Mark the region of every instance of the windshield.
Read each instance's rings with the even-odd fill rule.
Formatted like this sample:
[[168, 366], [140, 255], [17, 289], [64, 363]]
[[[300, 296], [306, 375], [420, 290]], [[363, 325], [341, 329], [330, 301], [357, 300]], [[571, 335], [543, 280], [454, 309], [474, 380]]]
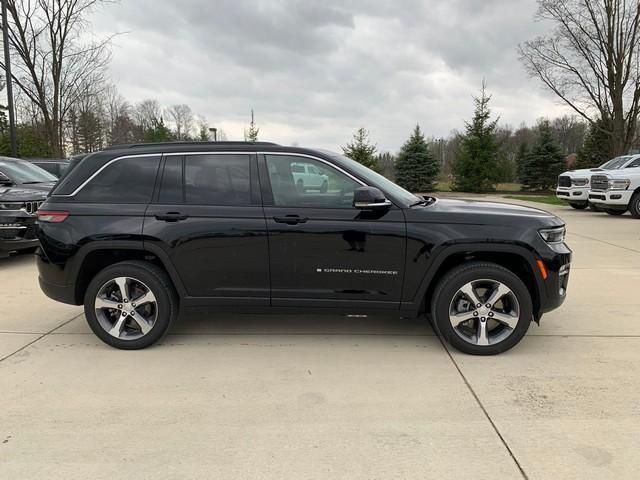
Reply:
[[18, 184], [41, 183], [56, 182], [58, 178], [41, 168], [29, 162], [21, 160], [13, 160], [9, 162], [1, 161], [0, 159], [0, 171], [10, 178], [14, 183]]
[[618, 169], [622, 167], [631, 157], [632, 156], [622, 156], [614, 158], [608, 161], [599, 168], [606, 169]]
[[334, 152], [322, 150], [326, 153], [333, 157], [338, 158], [343, 162], [347, 164], [349, 168], [358, 173], [368, 183], [369, 181], [394, 197], [399, 199], [408, 205], [410, 205], [423, 200], [423, 199], [409, 192], [391, 181], [382, 175], [379, 174], [357, 162], [343, 155]]

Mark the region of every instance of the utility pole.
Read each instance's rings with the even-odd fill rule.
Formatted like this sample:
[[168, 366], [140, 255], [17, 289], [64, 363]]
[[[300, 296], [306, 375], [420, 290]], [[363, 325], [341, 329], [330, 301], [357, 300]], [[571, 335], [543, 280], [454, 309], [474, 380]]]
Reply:
[[11, 150], [11, 154], [13, 157], [17, 157], [17, 153], [16, 130], [14, 106], [12, 88], [12, 79], [10, 61], [10, 55], [8, 35], [7, 4], [7, 0], [2, 0], [2, 23], [4, 50], [5, 70], [7, 97], [7, 104], [8, 110]]

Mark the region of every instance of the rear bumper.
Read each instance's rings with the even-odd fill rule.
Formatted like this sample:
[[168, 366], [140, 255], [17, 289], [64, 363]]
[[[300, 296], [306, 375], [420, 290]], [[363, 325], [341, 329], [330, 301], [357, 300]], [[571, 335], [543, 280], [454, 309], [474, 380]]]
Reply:
[[582, 187], [557, 187], [556, 192], [556, 197], [562, 200], [573, 203], [581, 203], [588, 202], [588, 188]]
[[45, 281], [40, 275], [38, 279], [41, 290], [50, 298], [59, 302], [74, 305], [78, 304], [75, 300], [75, 285], [59, 285]]
[[589, 201], [595, 204], [616, 207], [626, 207], [630, 202], [630, 200], [634, 192], [626, 190], [609, 190], [605, 191], [589, 191]]

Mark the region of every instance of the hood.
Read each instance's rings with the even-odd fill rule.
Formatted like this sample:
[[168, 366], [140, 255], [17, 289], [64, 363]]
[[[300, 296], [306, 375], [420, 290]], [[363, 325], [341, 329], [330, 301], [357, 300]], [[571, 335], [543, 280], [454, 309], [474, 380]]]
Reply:
[[632, 168], [627, 168], [612, 170], [603, 171], [601, 175], [605, 175], [611, 178], [628, 178], [633, 179], [640, 180], [640, 167], [630, 167]]
[[540, 209], [513, 204], [483, 201], [448, 199], [438, 199], [435, 203], [422, 207], [415, 207], [406, 211], [408, 219], [412, 221], [476, 224], [486, 224], [506, 226], [560, 226], [565, 224], [559, 217]]
[[16, 184], [13, 188], [21, 188], [31, 190], [43, 191], [47, 193], [55, 186], [56, 182], [45, 182], [47, 183], [24, 184]]
[[590, 169], [579, 169], [575, 170], [567, 171], [561, 174], [561, 176], [568, 176], [573, 178], [577, 177], [582, 176], [588, 177], [592, 172], [595, 172], [602, 171], [602, 169], [597, 168], [594, 168]]
[[47, 195], [47, 191], [20, 187], [0, 187], [0, 202], [29, 201], [41, 201], [46, 199]]

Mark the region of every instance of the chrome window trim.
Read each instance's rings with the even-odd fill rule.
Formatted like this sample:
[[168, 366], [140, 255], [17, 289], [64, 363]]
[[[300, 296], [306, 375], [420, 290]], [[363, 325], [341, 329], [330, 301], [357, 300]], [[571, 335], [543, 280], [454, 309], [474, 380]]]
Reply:
[[101, 167], [72, 192], [69, 194], [52, 194], [51, 197], [72, 197], [76, 195], [91, 181], [104, 170], [110, 165], [120, 160], [125, 159], [132, 158], [155, 157], [155, 156], [162, 157], [163, 153], [155, 153], [151, 154], [139, 154], [127, 155], [114, 158], [110, 160]]
[[53, 194], [52, 197], [73, 197], [79, 193], [84, 187], [109, 166], [120, 160], [131, 158], [137, 158], [161, 156], [180, 156], [203, 155], [252, 155], [259, 154], [266, 155], [293, 156], [309, 158], [323, 163], [347, 176], [362, 186], [367, 186], [367, 184], [335, 164], [316, 156], [300, 153], [271, 151], [267, 152], [245, 151], [188, 151], [186, 152], [172, 152], [164, 153], [160, 152], [147, 154], [135, 154], [122, 156], [111, 159], [97, 170], [71, 193], [67, 194]]

